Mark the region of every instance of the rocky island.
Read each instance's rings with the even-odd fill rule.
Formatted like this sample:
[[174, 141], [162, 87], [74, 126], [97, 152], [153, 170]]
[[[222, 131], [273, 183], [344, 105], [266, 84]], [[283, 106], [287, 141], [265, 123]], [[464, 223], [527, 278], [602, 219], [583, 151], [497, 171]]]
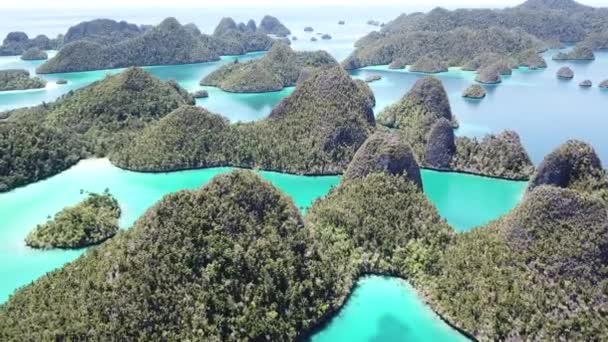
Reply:
[[36, 47], [32, 47], [25, 51], [23, 53], [20, 58], [25, 61], [38, 60], [44, 60], [48, 59], [48, 54], [44, 51], [43, 51]]
[[570, 51], [565, 53], [561, 52], [557, 54], [552, 58], [555, 60], [573, 60], [588, 61], [595, 60], [595, 56], [591, 48], [584, 46], [577, 46]]
[[41, 50], [48, 50], [57, 48], [59, 44], [58, 40], [52, 40], [44, 35], [39, 35], [34, 38], [30, 39], [26, 33], [22, 32], [10, 32], [3, 41], [3, 43], [0, 47], [0, 56], [15, 56], [22, 55], [27, 50], [31, 48], [37, 48]]
[[263, 58], [245, 63], [228, 64], [207, 75], [204, 79], [200, 81], [200, 85], [217, 87], [227, 91], [241, 93], [252, 93], [276, 91], [295, 85], [303, 70], [330, 67], [338, 65], [334, 58], [325, 51], [309, 52], [294, 52], [289, 46], [277, 41]]
[[556, 76], [560, 79], [570, 80], [574, 78], [574, 72], [568, 67], [563, 67], [558, 70]]
[[259, 31], [266, 34], [271, 34], [280, 37], [286, 37], [291, 33], [289, 29], [284, 25], [275, 17], [267, 15], [260, 21]]
[[38, 77], [30, 77], [29, 71], [20, 69], [6, 69], [4, 70], [0, 70], [0, 91], [21, 90], [34, 89], [38, 89], [46, 87], [46, 81]]
[[475, 81], [484, 84], [497, 84], [502, 82], [501, 72], [498, 65], [494, 64], [489, 66], [481, 68], [478, 72]]
[[27, 245], [34, 248], [50, 249], [51, 248], [81, 248], [100, 243], [115, 235], [119, 231], [118, 220], [120, 216], [120, 208], [116, 199], [107, 192], [100, 194], [92, 193], [88, 195], [87, 199], [75, 206], [66, 208], [56, 214], [54, 218], [46, 223], [38, 226], [25, 239]]
[[478, 84], [473, 84], [465, 89], [463, 92], [462, 96], [466, 98], [473, 99], [481, 99], [485, 98], [486, 94], [486, 92], [484, 88]]
[[430, 56], [423, 56], [410, 66], [409, 71], [412, 72], [429, 73], [431, 74], [436, 73], [447, 72], [448, 70], [447, 65]]
[[585, 80], [581, 82], [580, 81], [579, 86], [585, 88], [589, 88], [593, 86], [593, 82], [590, 80]]
[[603, 81], [599, 84], [599, 87], [603, 89], [608, 89], [608, 79]]

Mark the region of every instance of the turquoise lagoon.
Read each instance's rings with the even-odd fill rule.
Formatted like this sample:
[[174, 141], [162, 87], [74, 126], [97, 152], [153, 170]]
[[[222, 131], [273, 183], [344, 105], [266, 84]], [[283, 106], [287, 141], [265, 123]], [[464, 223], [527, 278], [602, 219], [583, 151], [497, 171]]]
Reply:
[[[77, 203], [85, 197], [79, 190], [100, 192], [108, 188], [120, 203], [122, 214], [120, 224], [122, 228], [129, 228], [142, 213], [165, 195], [181, 190], [198, 188], [219, 174], [229, 172], [233, 168], [215, 168], [165, 173], [140, 173], [123, 170], [113, 166], [107, 159], [89, 159], [81, 162], [64, 172], [50, 178], [0, 195], [0, 276], [0, 304], [18, 287], [27, 284], [42, 275], [78, 257], [85, 250], [56, 250], [44, 251], [32, 249], [25, 245], [24, 238], [36, 225], [44, 222], [63, 208]], [[506, 213], [517, 203], [525, 187], [524, 182], [512, 182], [457, 173], [445, 173], [423, 170], [422, 175], [425, 191], [428, 197], [436, 206], [440, 214], [458, 231], [464, 231], [485, 223]], [[291, 196], [295, 204], [304, 212], [316, 199], [327, 194], [329, 190], [339, 182], [340, 176], [309, 177], [261, 171], [260, 175]]]

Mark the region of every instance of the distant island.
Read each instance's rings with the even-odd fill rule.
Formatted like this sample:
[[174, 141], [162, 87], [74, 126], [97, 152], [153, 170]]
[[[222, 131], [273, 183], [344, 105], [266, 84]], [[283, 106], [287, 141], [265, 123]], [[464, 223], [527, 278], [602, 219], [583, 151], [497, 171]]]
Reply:
[[46, 87], [46, 81], [38, 77], [30, 77], [30, 73], [26, 70], [18, 69], [7, 69], [3, 70], [0, 70], [0, 91], [21, 90], [34, 89], [38, 89]]
[[73, 207], [65, 208], [55, 215], [53, 219], [44, 224], [37, 226], [25, 239], [27, 245], [34, 248], [41, 248], [45, 249], [54, 248], [80, 248], [100, 243], [115, 235], [118, 231], [118, 220], [120, 216], [120, 209], [118, 203], [115, 198], [110, 195], [108, 191], [102, 194], [91, 193], [84, 201]]
[[260, 59], [244, 63], [238, 63], [228, 64], [219, 68], [201, 80], [200, 85], [218, 87], [226, 91], [241, 93], [277, 91], [286, 87], [295, 86], [302, 72], [312, 72], [315, 68], [338, 66], [337, 61], [325, 51], [309, 52], [295, 52], [288, 46], [281, 42], [276, 42], [266, 55]]
[[183, 64], [205, 62], [218, 60], [221, 55], [243, 54], [248, 52], [269, 50], [274, 41], [267, 33], [281, 35], [284, 31], [284, 27], [275, 17], [266, 16], [264, 22], [265, 26], [257, 28], [254, 21], [244, 24], [237, 24], [230, 18], [223, 18], [212, 35], [202, 34], [194, 24], [181, 25], [175, 18], [167, 18], [157, 26], [142, 28], [132, 24], [104, 19], [81, 23], [69, 29], [67, 34], [63, 37], [63, 45], [58, 54], [36, 69], [40, 74], [96, 70], [137, 66]]
[[479, 63], [472, 68], [471, 64], [479, 55], [491, 53], [499, 58], [506, 59], [512, 67], [523, 66], [535, 69], [544, 67], [545, 63], [538, 53], [560, 42], [580, 42], [581, 46], [576, 48], [572, 55], [559, 54], [556, 59], [590, 59], [589, 50], [599, 49], [608, 47], [608, 39], [604, 38], [608, 30], [608, 14], [603, 10], [581, 5], [572, 0], [529, 0], [518, 6], [501, 10], [479, 9], [462, 9], [451, 11], [439, 7], [426, 14], [419, 13], [403, 14], [387, 24], [378, 32], [372, 32], [358, 41], [355, 50], [342, 64], [348, 69], [355, 69], [372, 65], [412, 65], [425, 56], [431, 56], [436, 65], [459, 66], [475, 70], [488, 66], [490, 61]]
[[60, 44], [59, 39], [50, 39], [44, 35], [39, 35], [34, 38], [30, 39], [26, 33], [22, 32], [10, 32], [5, 38], [0, 48], [0, 56], [17, 56], [22, 54], [29, 49], [34, 48], [42, 50], [48, 50], [57, 48]]

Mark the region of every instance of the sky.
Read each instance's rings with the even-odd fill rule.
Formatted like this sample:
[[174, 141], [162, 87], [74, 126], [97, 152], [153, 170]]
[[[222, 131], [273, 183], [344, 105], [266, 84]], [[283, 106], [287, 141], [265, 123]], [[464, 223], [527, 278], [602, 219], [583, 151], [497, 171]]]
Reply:
[[[517, 5], [525, 0], [223, 0], [219, 1], [199, 0], [24, 0], [14, 1], [0, 0], [0, 8], [20, 8], [24, 9], [31, 8], [98, 8], [137, 7], [141, 6], [152, 7], [228, 7], [301, 6], [313, 7], [324, 6], [373, 6], [392, 5], [425, 6], [433, 7], [440, 6], [449, 8], [462, 7], [489, 7], [496, 8]], [[590, 5], [599, 6], [608, 6], [608, 0], [585, 0], [580, 2]]]

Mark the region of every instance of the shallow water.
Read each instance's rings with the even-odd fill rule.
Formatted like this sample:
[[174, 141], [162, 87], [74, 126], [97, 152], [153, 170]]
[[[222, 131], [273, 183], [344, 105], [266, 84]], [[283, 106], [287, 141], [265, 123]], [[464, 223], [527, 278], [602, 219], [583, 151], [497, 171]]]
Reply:
[[414, 288], [407, 282], [402, 279], [377, 276], [368, 276], [359, 280], [353, 293], [338, 315], [331, 321], [329, 326], [321, 332], [313, 336], [311, 342], [331, 342], [338, 341], [361, 342], [432, 341], [440, 342], [459, 341], [467, 341], [467, 339], [440, 319], [418, 296]]
[[[75, 259], [83, 250], [60, 250], [42, 251], [29, 248], [24, 243], [25, 236], [38, 224], [42, 223], [66, 206], [74, 205], [84, 198], [80, 190], [100, 192], [108, 188], [118, 200], [122, 210], [120, 224], [122, 228], [130, 227], [147, 208], [167, 194], [185, 189], [195, 189], [206, 183], [218, 174], [229, 172], [233, 168], [215, 168], [167, 173], [140, 173], [123, 170], [113, 166], [107, 159], [92, 159], [82, 161], [68, 170], [53, 177], [0, 195], [0, 280], [0, 302], [4, 301], [15, 288], [34, 280], [43, 274]], [[441, 215], [458, 230], [462, 231], [484, 223], [505, 213], [516, 204], [523, 190], [522, 182], [510, 182], [463, 174], [445, 173], [423, 170], [422, 175], [425, 191], [430, 200], [436, 205]], [[304, 211], [316, 199], [327, 194], [330, 189], [339, 182], [340, 176], [308, 177], [261, 171], [260, 175], [290, 196], [298, 207]]]

